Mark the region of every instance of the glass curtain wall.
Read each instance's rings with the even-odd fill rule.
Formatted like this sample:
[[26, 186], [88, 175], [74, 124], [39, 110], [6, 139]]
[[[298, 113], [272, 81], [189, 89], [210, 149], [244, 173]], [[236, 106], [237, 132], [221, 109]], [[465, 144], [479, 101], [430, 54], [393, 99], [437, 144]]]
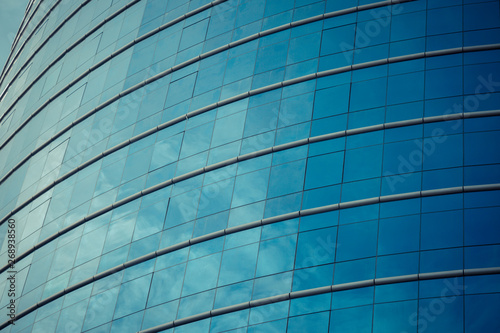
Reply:
[[215, 0], [33, 0], [0, 82], [0, 332], [375, 332], [500, 332], [500, 72], [500, 3], [496, 0]]

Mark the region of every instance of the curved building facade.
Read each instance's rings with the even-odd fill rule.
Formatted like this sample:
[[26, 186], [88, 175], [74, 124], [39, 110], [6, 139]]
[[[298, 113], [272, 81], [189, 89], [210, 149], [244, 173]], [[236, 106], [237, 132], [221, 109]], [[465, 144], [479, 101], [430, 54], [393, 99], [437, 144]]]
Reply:
[[30, 3], [0, 82], [0, 332], [416, 332], [500, 332], [500, 287], [500, 2], [481, 0], [294, 0], [35, 0]]

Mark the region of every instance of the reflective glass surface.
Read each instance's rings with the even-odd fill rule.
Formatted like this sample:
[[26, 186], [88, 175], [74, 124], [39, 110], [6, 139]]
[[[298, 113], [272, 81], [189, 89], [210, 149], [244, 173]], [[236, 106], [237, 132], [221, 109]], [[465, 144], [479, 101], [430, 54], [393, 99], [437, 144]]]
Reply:
[[[15, 303], [15, 326], [3, 315], [0, 332], [136, 332], [162, 325], [153, 332], [497, 332], [500, 307], [500, 147], [500, 2], [479, 0], [413, 0], [391, 3], [366, 0], [226, 0], [93, 0], [84, 2], [44, 0], [33, 2], [0, 82], [0, 300], [2, 314], [9, 314], [9, 304]], [[15, 266], [9, 267], [11, 240], [15, 239]], [[8, 280], [15, 268], [15, 293]]]

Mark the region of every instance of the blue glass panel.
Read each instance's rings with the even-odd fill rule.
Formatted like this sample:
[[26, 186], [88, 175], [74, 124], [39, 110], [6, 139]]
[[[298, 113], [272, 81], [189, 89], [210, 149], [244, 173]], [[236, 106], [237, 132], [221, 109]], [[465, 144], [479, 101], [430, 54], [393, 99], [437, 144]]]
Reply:
[[165, 103], [165, 107], [171, 106], [181, 102], [191, 97], [192, 95], [196, 78], [196, 74], [192, 74], [188, 76], [171, 83], [169, 87], [167, 98]]
[[260, 229], [262, 229], [261, 234], [261, 240], [264, 240], [297, 233], [298, 227], [298, 219], [291, 219], [293, 220], [288, 220], [276, 223], [269, 224], [265, 225]]
[[319, 265], [333, 262], [336, 248], [336, 235], [337, 231], [335, 227], [302, 233], [300, 233], [298, 239], [296, 259], [295, 264], [295, 269]]
[[378, 254], [381, 255], [405, 252], [416, 251], [419, 249], [420, 217], [416, 215], [407, 216], [380, 220], [378, 240]]
[[309, 158], [307, 164], [307, 169], [305, 185], [305, 189], [309, 189], [324, 186], [336, 184], [340, 183], [342, 178], [342, 171], [344, 159], [343, 153], [333, 153]]
[[388, 79], [384, 78], [377, 79], [364, 81], [353, 83], [352, 87], [350, 105], [350, 110], [354, 111], [377, 107], [384, 106], [386, 101], [386, 90], [387, 80]]
[[452, 270], [463, 269], [463, 250], [460, 248], [454, 248], [452, 249], [448, 249], [428, 251], [424, 251], [420, 253], [420, 272], [424, 273], [427, 272], [431, 272]]
[[497, 146], [485, 144], [487, 142], [497, 142], [500, 138], [500, 131], [492, 131], [494, 132], [470, 133], [464, 135], [464, 161], [465, 165], [489, 164], [498, 163], [500, 162], [500, 155]]
[[379, 256], [377, 259], [377, 277], [389, 277], [405, 275], [414, 274], [418, 273], [419, 261], [419, 252], [409, 252], [411, 253], [406, 253], [384, 256]]
[[257, 259], [258, 244], [251, 244], [253, 245], [243, 246], [233, 250], [225, 251], [222, 258], [219, 280], [219, 285], [224, 285], [249, 279], [253, 278], [255, 271], [255, 267]]
[[294, 162], [274, 167], [271, 169], [271, 173], [269, 183], [268, 197], [273, 197], [280, 196], [288, 194], [302, 190], [304, 181], [303, 182], [305, 168], [306, 164], [304, 159], [300, 161]]
[[214, 308], [220, 308], [228, 306], [235, 304], [241, 303], [251, 298], [252, 292], [253, 282], [251, 281], [244, 282], [235, 284], [224, 287], [219, 287], [217, 290]]
[[[387, 104], [395, 104], [411, 102], [422, 100], [424, 96], [424, 72], [418, 72], [414, 73], [404, 74], [402, 75], [390, 76], [388, 80], [388, 85]], [[412, 82], [411, 88], [405, 83]]]
[[111, 332], [115, 333], [116, 332], [126, 332], [131, 333], [136, 332], [141, 329], [140, 328], [142, 323], [143, 317], [143, 311], [136, 313], [119, 319], [119, 320], [114, 321], [111, 328]]
[[294, 261], [294, 256], [296, 245], [296, 236], [293, 235], [262, 242], [259, 251], [256, 275], [260, 276], [282, 272], [292, 269]]
[[448, 68], [432, 70], [426, 72], [425, 89], [425, 97], [430, 99], [431, 98], [437, 98], [458, 95], [462, 94], [463, 80], [463, 75], [461, 67], [451, 67], [453, 68]]
[[293, 291], [309, 289], [331, 285], [332, 284], [333, 270], [333, 265], [323, 265], [294, 271], [293, 282]]
[[346, 182], [376, 177], [380, 176], [382, 165], [382, 146], [373, 146], [370, 147], [355, 149], [347, 151], [345, 157], [344, 178], [344, 182]]
[[374, 305], [373, 320], [373, 333], [386, 332], [401, 332], [405, 331], [410, 332], [415, 332], [417, 327], [415, 327], [417, 312], [417, 301], [404, 301], [406, 302], [401, 302], [378, 304]]
[[290, 292], [292, 280], [292, 272], [285, 272], [287, 273], [276, 274], [256, 279], [255, 280], [253, 288], [254, 288], [252, 296], [254, 300], [277, 295], [285, 294]]
[[288, 47], [288, 41], [279, 43], [266, 47], [260, 48], [257, 57], [255, 68], [255, 74], [257, 74], [284, 66], [286, 62]]
[[428, 12], [427, 21], [427, 34], [441, 34], [462, 31], [462, 10], [461, 6], [456, 6], [454, 7], [449, 7], [441, 9], [431, 10]]
[[[181, 289], [182, 284], [182, 280], [178, 279], [177, 276], [184, 273], [185, 269], [185, 264], [179, 265], [163, 270], [154, 273], [151, 285], [151, 292], [148, 299], [148, 307], [156, 305], [173, 300], [179, 297]], [[172, 287], [165, 290], [164, 286], [167, 285]]]
[[485, 275], [483, 276], [477, 276], [465, 277], [461, 284], [459, 283], [455, 283], [452, 285], [448, 284], [448, 288], [452, 290], [454, 294], [467, 294], [490, 293], [498, 293], [500, 284], [499, 283], [499, 275]]
[[143, 329], [152, 327], [157, 326], [166, 322], [172, 321], [175, 319], [179, 301], [172, 301], [174, 302], [169, 302], [155, 307], [151, 307], [145, 311], [142, 325]]
[[332, 295], [332, 310], [352, 307], [364, 305], [373, 304], [374, 292], [374, 287], [369, 287], [367, 288], [363, 288], [334, 292]]
[[255, 59], [258, 52], [254, 51], [229, 59], [227, 65], [224, 80], [224, 84], [235, 82], [252, 75], [254, 69]]
[[463, 242], [463, 211], [448, 211], [450, 212], [445, 212], [429, 214], [422, 214], [421, 233], [421, 249], [424, 250], [451, 247], [462, 246]]
[[111, 320], [113, 316], [113, 312], [116, 304], [119, 288], [120, 287], [116, 287], [109, 290], [96, 295], [90, 298], [83, 327], [83, 330], [87, 330], [94, 327], [98, 326]]
[[240, 206], [261, 200], [266, 199], [267, 188], [269, 177], [269, 169], [265, 169], [255, 172], [242, 175], [236, 178], [233, 199], [231, 206], [234, 207]]
[[465, 330], [473, 332], [496, 331], [500, 330], [500, 325], [499, 321], [495, 319], [500, 309], [500, 294], [492, 294], [488, 295], [471, 295], [465, 297]]
[[329, 332], [332, 333], [338, 332], [355, 333], [370, 333], [372, 328], [372, 315], [373, 309], [372, 305], [368, 305], [370, 306], [365, 306], [349, 308], [340, 310], [336, 310], [331, 312], [331, 323]]
[[407, 300], [414, 299], [418, 298], [418, 282], [408, 282], [406, 283], [402, 283], [383, 285], [375, 287], [375, 302], [378, 303], [390, 302]]
[[329, 312], [322, 312], [319, 313], [301, 316], [290, 318], [288, 322], [287, 332], [298, 332], [296, 333], [303, 332], [305, 326], [309, 330], [316, 332], [327, 332], [328, 328], [329, 318]]
[[429, 332], [441, 332], [444, 330], [448, 332], [463, 332], [463, 312], [464, 306], [463, 301], [463, 297], [452, 296], [450, 297], [445, 297], [421, 300], [419, 304], [419, 330], [425, 330]]
[[295, 299], [292, 299], [290, 303], [290, 311], [289, 315], [292, 316], [322, 311], [330, 309], [331, 299], [331, 294], [329, 293], [327, 294], [323, 294], [312, 296]]
[[277, 119], [278, 117], [279, 103], [275, 102], [275, 103], [268, 104], [260, 107], [253, 108], [248, 110], [245, 125], [244, 135], [245, 137], [265, 132], [276, 128]]
[[[193, 232], [193, 237], [197, 237], [217, 231], [223, 229], [227, 226], [228, 212], [221, 212], [223, 213], [216, 214], [209, 216], [203, 218], [197, 219]], [[189, 238], [192, 227], [190, 224], [186, 224], [179, 227], [178, 229], [182, 230], [183, 234], [182, 234], [185, 238]], [[174, 234], [168, 238], [175, 238], [179, 241], [178, 234]], [[167, 231], [170, 232], [170, 230]]]
[[150, 235], [160, 231], [163, 229], [164, 220], [166, 211], [166, 202], [161, 202], [140, 210], [137, 216], [136, 224], [133, 237], [133, 241]]
[[493, 245], [489, 246], [466, 247], [464, 250], [464, 268], [471, 268], [494, 267], [498, 267], [500, 264], [500, 245]]
[[354, 260], [338, 263], [335, 264], [334, 279], [334, 284], [338, 284], [354, 282], [366, 280], [374, 278], [375, 274], [375, 268], [376, 262], [375, 258], [370, 258], [366, 259]]
[[500, 14], [496, 11], [497, 7], [493, 1], [489, 3], [477, 4], [472, 4], [465, 6], [464, 11], [464, 29], [469, 30], [489, 28], [500, 27]]
[[500, 233], [500, 226], [498, 218], [500, 211], [500, 207], [496, 207], [492, 208], [470, 209], [464, 211], [464, 225], [465, 245], [478, 245], [499, 243]]
[[348, 260], [366, 257], [374, 256], [376, 253], [377, 225], [377, 221], [371, 221], [367, 222], [345, 225], [340, 225], [338, 233], [338, 248], [336, 260], [339, 261]]
[[355, 25], [348, 25], [346, 26], [340, 27], [323, 31], [322, 41], [321, 46], [321, 56], [325, 55], [340, 52], [347, 50], [350, 50], [354, 48], [354, 43]]
[[366, 206], [353, 207], [355, 208], [341, 209], [340, 212], [340, 224], [345, 224], [364, 221], [377, 219], [379, 212], [379, 205], [364, 205]]
[[424, 36], [425, 32], [426, 12], [415, 12], [415, 13], [393, 16], [391, 26], [391, 41], [395, 41], [419, 37]]
[[211, 147], [219, 146], [242, 138], [245, 120], [246, 112], [241, 112], [234, 115], [223, 118], [217, 120], [214, 127], [214, 132], [212, 138]]
[[211, 321], [210, 330], [219, 332], [223, 331], [227, 332], [230, 329], [238, 327], [243, 327], [248, 324], [249, 310], [238, 311], [231, 313], [226, 314], [221, 316], [213, 317]]
[[257, 325], [251, 326], [249, 326], [246, 332], [249, 333], [258, 333], [271, 332], [273, 331], [278, 332], [282, 332], [286, 330], [287, 325], [287, 321], [286, 319], [282, 319], [282, 320], [273, 321]]
[[341, 185], [337, 185], [335, 186], [330, 186], [316, 189], [307, 191], [304, 191], [304, 195], [302, 205], [302, 209], [307, 209], [317, 207], [325, 206], [330, 204], [334, 204], [340, 202]]
[[209, 140], [206, 139], [210, 137], [212, 133], [214, 124], [212, 121], [208, 123], [200, 126], [186, 132], [184, 138], [181, 149], [180, 158], [182, 158], [196, 154], [209, 148], [210, 144]]
[[238, 7], [237, 14], [236, 27], [242, 26], [249, 23], [262, 18], [264, 14], [264, 12], [266, 1], [264, 0], [258, 0], [251, 3], [249, 2], [243, 3]]
[[321, 35], [320, 33], [315, 33], [296, 38], [291, 40], [288, 52], [287, 64], [290, 64], [310, 59], [318, 56], [319, 54]]
[[[187, 297], [181, 298], [179, 305], [179, 309], [177, 314], [177, 318], [182, 318], [190, 316], [198, 313], [207, 311], [213, 309], [213, 303], [215, 294], [215, 290], [208, 290], [210, 291], [203, 292]], [[191, 331], [189, 326], [184, 326], [183, 329], [187, 332]], [[202, 325], [200, 322], [195, 322], [192, 324], [197, 325], [197, 324]], [[209, 324], [208, 322], [205, 324]]]
[[463, 139], [461, 135], [452, 135], [448, 136], [437, 136], [424, 139], [423, 143], [424, 165], [425, 170], [441, 168], [461, 166], [463, 162]]
[[183, 295], [188, 295], [216, 287], [221, 258], [221, 254], [219, 253], [194, 260], [189, 261], [186, 270], [182, 292]]
[[187, 192], [170, 199], [169, 205], [165, 222], [165, 227], [172, 227], [194, 219], [196, 215], [196, 210], [192, 208], [197, 207], [200, 194], [200, 190], [196, 190]]
[[201, 192], [199, 205], [198, 208], [198, 217], [201, 217], [216, 213], [230, 208], [232, 191], [234, 183], [234, 179], [230, 179], [208, 185], [203, 187]]
[[313, 99], [314, 93], [307, 93], [309, 94], [304, 94], [282, 100], [280, 107], [280, 110], [278, 123], [278, 127], [289, 126], [298, 123], [310, 120], [312, 115]]

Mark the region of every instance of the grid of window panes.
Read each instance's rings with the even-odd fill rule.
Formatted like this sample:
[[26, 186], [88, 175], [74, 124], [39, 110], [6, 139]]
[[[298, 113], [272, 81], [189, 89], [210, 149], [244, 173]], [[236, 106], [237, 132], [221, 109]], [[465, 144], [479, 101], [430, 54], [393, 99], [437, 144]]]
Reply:
[[[339, 203], [428, 190], [500, 183], [500, 116], [438, 121], [344, 135], [313, 143], [298, 144], [299, 140], [368, 126], [442, 115], [498, 110], [500, 103], [500, 48], [475, 52], [451, 52], [447, 55], [426, 57], [423, 52], [500, 43], [500, 1], [470, 0], [419, 0], [355, 10], [325, 19], [316, 16], [368, 4], [375, 0], [222, 0], [192, 15], [209, 0], [92, 0], [64, 21], [81, 3], [77, 1], [60, 1], [37, 30], [33, 28], [56, 2], [45, 0], [28, 24], [14, 51], [21, 50], [1, 82], [0, 123], [0, 217], [16, 220], [17, 254], [31, 253], [16, 264], [16, 304], [18, 313], [69, 287], [123, 263], [203, 235], [282, 214]], [[207, 311], [295, 291], [384, 277], [500, 266], [500, 191], [477, 191], [399, 200], [319, 213], [248, 228], [160, 255], [69, 292], [8, 325], [0, 332], [134, 332]], [[500, 275], [480, 275], [375, 286], [297, 298], [201, 320], [167, 330], [174, 332], [499, 332]], [[196, 175], [187, 175], [192, 171], [285, 143], [296, 143], [281, 151], [272, 150]], [[8, 264], [8, 223], [0, 225], [0, 267]], [[0, 275], [0, 305], [4, 312], [10, 301], [6, 269]], [[367, 67], [317, 78], [306, 75], [366, 62]], [[316, 19], [240, 43], [248, 36], [312, 17]], [[184, 179], [145, 195], [140, 192], [173, 178], [186, 175]], [[415, 59], [385, 64], [369, 62], [419, 53]], [[104, 208], [104, 212], [67, 231], [66, 227]], [[173, 67], [170, 73], [154, 80], [144, 81]], [[274, 84], [298, 78], [298, 83], [283, 86]], [[37, 244], [65, 229], [42, 247]], [[133, 195], [137, 197], [123, 205], [116, 203]], [[127, 141], [153, 128], [152, 134]], [[250, 96], [241, 95], [259, 88], [266, 88]], [[215, 50], [212, 55], [196, 60], [197, 56]], [[133, 86], [112, 103], [106, 102]], [[108, 154], [101, 153], [120, 144]]]

